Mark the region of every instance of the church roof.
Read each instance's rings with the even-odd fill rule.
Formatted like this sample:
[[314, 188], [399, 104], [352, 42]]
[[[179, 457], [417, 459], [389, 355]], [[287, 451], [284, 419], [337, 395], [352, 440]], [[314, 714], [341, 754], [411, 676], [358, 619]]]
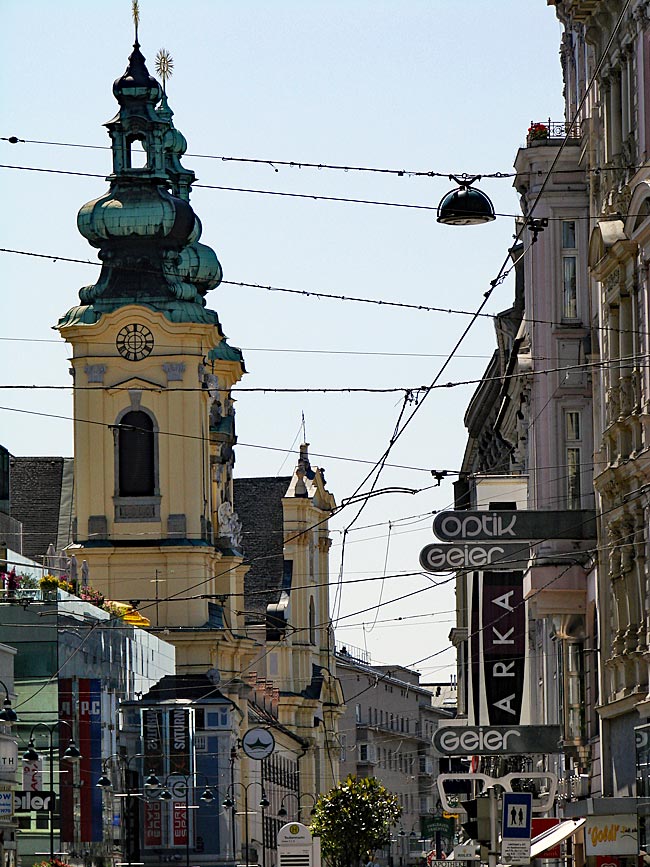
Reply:
[[245, 580], [246, 613], [257, 613], [265, 618], [267, 605], [279, 600], [284, 567], [283, 540], [283, 513], [282, 502], [291, 481], [291, 477], [234, 478], [234, 507], [242, 524], [242, 545], [246, 561], [253, 560]]
[[187, 147], [186, 138], [173, 126], [173, 115], [162, 87], [147, 70], [145, 59], [136, 40], [126, 71], [113, 85], [113, 92], [119, 104], [118, 112], [106, 125], [111, 139], [112, 165], [108, 191], [81, 207], [77, 220], [79, 231], [99, 252], [102, 268], [97, 282], [80, 290], [80, 304], [73, 307], [58, 323], [58, 328], [95, 323], [101, 316], [129, 304], [139, 304], [162, 313], [172, 322], [212, 324], [220, 328], [217, 314], [206, 307], [205, 295], [222, 281], [222, 269], [215, 252], [200, 241], [202, 226], [190, 203], [190, 191], [196, 175], [180, 163]]
[[[23, 534], [22, 555], [31, 559], [39, 560], [45, 555], [50, 544], [59, 550], [72, 541], [72, 516], [69, 510], [71, 502], [71, 458], [34, 456], [18, 457], [12, 456], [10, 466], [10, 492], [11, 516], [23, 524]], [[67, 534], [60, 529], [67, 524]]]

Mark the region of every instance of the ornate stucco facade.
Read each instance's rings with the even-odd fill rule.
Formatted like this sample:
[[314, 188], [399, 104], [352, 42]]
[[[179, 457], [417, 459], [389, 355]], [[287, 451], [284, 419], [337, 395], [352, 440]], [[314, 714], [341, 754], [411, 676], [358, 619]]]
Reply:
[[[111, 600], [129, 600], [176, 649], [177, 671], [124, 712], [125, 745], [133, 755], [148, 749], [142, 719], [155, 719], [164, 739], [174, 707], [183, 709], [195, 743], [183, 768], [193, 781], [190, 799], [194, 804], [200, 779], [210, 779], [218, 799], [234, 802], [217, 822], [188, 821], [189, 844], [205, 864], [273, 857], [280, 810], [289, 795], [324, 792], [338, 780], [338, 718], [344, 708], [333, 651], [328, 592], [329, 516], [336, 505], [320, 469], [311, 466], [307, 444], [302, 445], [294, 472], [279, 488], [276, 479], [240, 480], [241, 515], [233, 482], [235, 417], [231, 390], [245, 372], [242, 353], [226, 343], [217, 314], [206, 306], [205, 295], [221, 282], [221, 266], [213, 250], [201, 242], [201, 224], [189, 201], [194, 173], [181, 164], [187, 143], [175, 126], [164, 89], [148, 72], [137, 38], [125, 72], [112, 86], [120, 109], [106, 125], [111, 140], [112, 164], [108, 192], [80, 208], [78, 230], [97, 250], [103, 266], [97, 283], [80, 289], [79, 302], [60, 319], [57, 328], [71, 347], [74, 385], [74, 553], [87, 563], [93, 586]], [[245, 730], [258, 725], [274, 733], [277, 751], [262, 763], [239, 749]], [[148, 864], [163, 863], [178, 844], [155, 831], [148, 846], [146, 829], [139, 854]], [[248, 839], [240, 819], [243, 797], [269, 801], [260, 816], [247, 821]], [[255, 483], [247, 500], [243, 493], [247, 481]], [[265, 531], [270, 524], [281, 528], [275, 537]]]

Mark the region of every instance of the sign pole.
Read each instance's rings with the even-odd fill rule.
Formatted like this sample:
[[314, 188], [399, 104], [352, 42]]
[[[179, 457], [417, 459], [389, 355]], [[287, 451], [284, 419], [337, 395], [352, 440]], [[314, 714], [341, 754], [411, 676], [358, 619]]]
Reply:
[[498, 831], [497, 808], [497, 799], [495, 786], [491, 786], [488, 790], [489, 798], [490, 837], [490, 850], [488, 854], [488, 863], [489, 867], [496, 867], [497, 863]]

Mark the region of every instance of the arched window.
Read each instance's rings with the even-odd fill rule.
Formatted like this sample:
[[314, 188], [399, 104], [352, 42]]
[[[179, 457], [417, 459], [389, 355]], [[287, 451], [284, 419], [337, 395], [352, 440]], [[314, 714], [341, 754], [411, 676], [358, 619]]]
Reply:
[[118, 447], [118, 497], [146, 497], [155, 495], [155, 448], [153, 419], [144, 411], [129, 411], [121, 419], [119, 428]]
[[315, 609], [313, 597], [310, 597], [309, 608], [309, 640], [310, 644], [315, 645], [316, 643], [316, 626]]

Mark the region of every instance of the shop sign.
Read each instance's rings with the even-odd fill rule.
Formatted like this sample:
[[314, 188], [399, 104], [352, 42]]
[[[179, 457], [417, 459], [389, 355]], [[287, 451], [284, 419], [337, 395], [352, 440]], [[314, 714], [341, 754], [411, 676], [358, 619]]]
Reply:
[[528, 718], [525, 704], [527, 660], [527, 620], [523, 594], [523, 572], [491, 571], [473, 571], [468, 576], [468, 590], [470, 634], [468, 643], [469, 661], [469, 720], [476, 725], [503, 726], [517, 726]]
[[435, 572], [471, 569], [512, 570], [526, 568], [529, 558], [529, 546], [521, 543], [465, 543], [463, 544], [429, 544], [422, 549], [419, 559], [421, 565], [426, 571]]
[[242, 741], [242, 748], [249, 758], [260, 761], [272, 754], [275, 748], [275, 740], [271, 731], [260, 727], [256, 727], [247, 730], [243, 736]]
[[[532, 830], [531, 832], [533, 840], [540, 835], [551, 828], [556, 827], [560, 824], [560, 819], [552, 817], [532, 817]], [[548, 848], [538, 857], [546, 859], [561, 859], [561, 847], [559, 842], [557, 844]]]
[[144, 805], [144, 844], [145, 848], [158, 847], [162, 845], [162, 803], [154, 801], [146, 801]]
[[42, 786], [42, 762], [40, 758], [36, 760], [23, 762], [23, 790], [39, 791]]
[[185, 803], [174, 802], [173, 807], [173, 846], [182, 846], [187, 845], [188, 839], [188, 815]]
[[18, 749], [17, 742], [11, 738], [0, 738], [0, 779], [11, 781], [15, 781], [15, 776], [18, 765]]
[[190, 770], [191, 733], [190, 722], [190, 710], [186, 708], [176, 708], [169, 712], [169, 756], [170, 770], [172, 774], [189, 774]]
[[566, 510], [562, 511], [534, 510], [468, 511], [445, 511], [436, 515], [433, 524], [433, 532], [438, 539], [449, 542], [487, 540], [511, 541], [521, 540], [560, 539], [590, 540], [596, 538], [595, 510]]
[[12, 791], [0, 791], [0, 821], [12, 818], [14, 810], [13, 795]]
[[445, 756], [464, 755], [515, 755], [535, 753], [557, 753], [561, 751], [560, 745], [561, 731], [560, 726], [445, 726], [437, 728], [432, 739], [433, 747], [440, 754]]
[[614, 855], [638, 855], [637, 815], [633, 814], [622, 814], [620, 815], [598, 816], [588, 817], [585, 827], [586, 856]]
[[55, 804], [55, 793], [51, 791], [41, 791], [23, 790], [14, 792], [15, 798], [15, 813], [36, 812], [54, 812]]

